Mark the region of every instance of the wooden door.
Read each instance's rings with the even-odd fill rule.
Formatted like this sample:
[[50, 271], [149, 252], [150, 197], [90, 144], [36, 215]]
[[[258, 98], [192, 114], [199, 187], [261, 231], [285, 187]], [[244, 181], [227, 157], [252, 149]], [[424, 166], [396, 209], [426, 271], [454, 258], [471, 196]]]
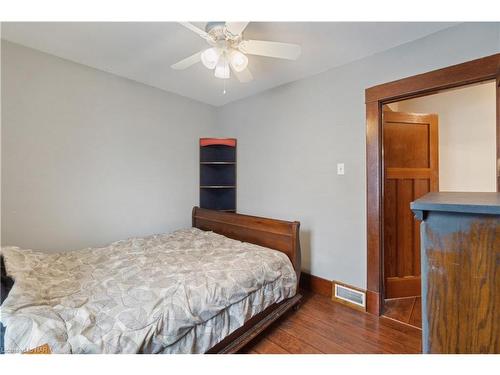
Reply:
[[420, 239], [419, 224], [410, 209], [410, 202], [431, 191], [438, 191], [438, 119], [436, 114], [418, 114], [386, 111], [383, 115], [384, 198], [384, 239], [384, 274], [385, 298], [396, 298], [420, 295]]

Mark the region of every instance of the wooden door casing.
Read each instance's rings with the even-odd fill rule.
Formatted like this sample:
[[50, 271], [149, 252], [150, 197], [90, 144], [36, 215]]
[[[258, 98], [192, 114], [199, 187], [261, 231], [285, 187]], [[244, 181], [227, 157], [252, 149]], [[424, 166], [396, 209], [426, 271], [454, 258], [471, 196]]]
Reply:
[[383, 224], [385, 298], [396, 298], [414, 296], [419, 296], [421, 288], [420, 271], [420, 247], [419, 224], [410, 209], [410, 202], [431, 191], [438, 191], [438, 122], [437, 115], [394, 112], [384, 112], [383, 125], [384, 159], [384, 226]]
[[[497, 90], [497, 113], [496, 117], [497, 135], [497, 156], [500, 161], [500, 52], [492, 55], [412, 76], [370, 87], [365, 89], [366, 119], [366, 198], [367, 220], [366, 232], [367, 240], [367, 277], [366, 304], [368, 313], [381, 316], [384, 306], [383, 253], [383, 185], [382, 122], [383, 105], [412, 98], [434, 94], [449, 89], [490, 80], [496, 80], [498, 85]], [[497, 191], [500, 191], [500, 170], [499, 168]]]

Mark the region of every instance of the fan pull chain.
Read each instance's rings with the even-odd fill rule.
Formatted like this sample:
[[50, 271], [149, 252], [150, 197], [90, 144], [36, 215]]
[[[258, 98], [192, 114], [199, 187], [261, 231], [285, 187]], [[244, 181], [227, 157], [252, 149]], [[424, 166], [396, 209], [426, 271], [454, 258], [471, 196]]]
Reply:
[[223, 92], [222, 92], [224, 96], [226, 93], [226, 79], [223, 79]]

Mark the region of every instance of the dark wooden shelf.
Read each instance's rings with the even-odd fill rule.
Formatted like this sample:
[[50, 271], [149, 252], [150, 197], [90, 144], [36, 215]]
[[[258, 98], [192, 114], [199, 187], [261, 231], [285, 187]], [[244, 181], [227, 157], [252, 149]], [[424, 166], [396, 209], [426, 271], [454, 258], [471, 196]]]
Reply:
[[215, 210], [227, 212], [236, 212], [236, 139], [232, 138], [200, 138], [200, 207]]

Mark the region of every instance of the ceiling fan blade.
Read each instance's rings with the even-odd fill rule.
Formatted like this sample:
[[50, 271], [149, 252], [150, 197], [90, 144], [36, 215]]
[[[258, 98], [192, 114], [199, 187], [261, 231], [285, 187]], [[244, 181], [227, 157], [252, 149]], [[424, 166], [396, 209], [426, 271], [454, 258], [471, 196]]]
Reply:
[[178, 22], [182, 25], [208, 41], [212, 41], [212, 37], [207, 33], [203, 30], [199, 28], [188, 22]]
[[233, 68], [233, 72], [237, 78], [241, 83], [245, 83], [249, 82], [253, 80], [253, 76], [248, 68], [247, 68], [240, 72], [236, 72]]
[[301, 52], [301, 47], [296, 44], [285, 43], [268, 41], [252, 40], [245, 40], [240, 43], [238, 47], [241, 52], [248, 54], [264, 56], [285, 59], [292, 60], [296, 60], [300, 56]]
[[236, 36], [241, 35], [241, 34], [250, 22], [226, 22], [225, 26], [226, 30], [227, 31], [234, 36]]
[[201, 51], [200, 51], [170, 66], [174, 69], [177, 70], [182, 70], [187, 68], [201, 61]]

